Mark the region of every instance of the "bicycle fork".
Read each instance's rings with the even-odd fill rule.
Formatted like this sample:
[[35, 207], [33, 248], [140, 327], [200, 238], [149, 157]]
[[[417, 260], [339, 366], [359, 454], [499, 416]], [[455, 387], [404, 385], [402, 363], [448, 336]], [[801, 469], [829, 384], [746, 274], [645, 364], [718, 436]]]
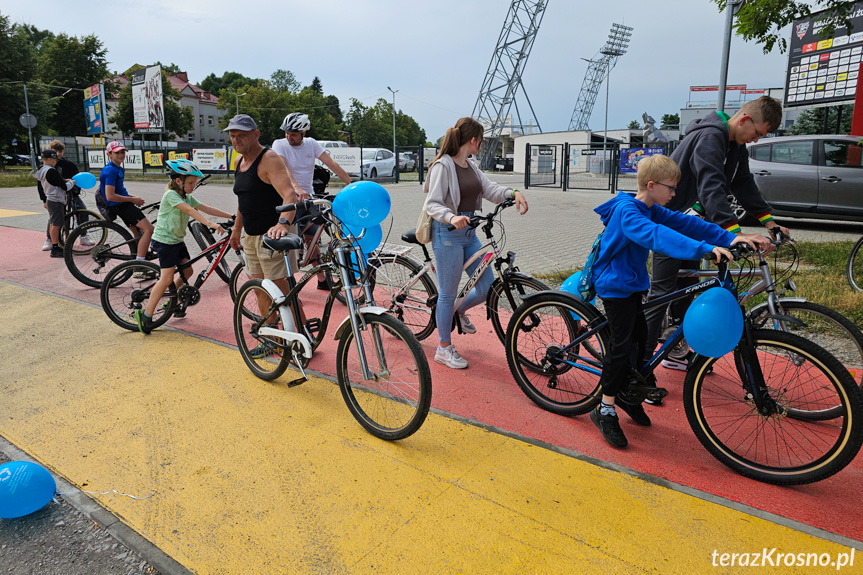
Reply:
[[736, 367], [743, 383], [743, 387], [747, 400], [751, 401], [759, 414], [763, 417], [769, 417], [775, 415], [785, 416], [785, 413], [780, 413], [779, 404], [770, 396], [761, 367], [757, 352], [756, 345], [752, 331], [749, 325], [745, 325], [742, 339], [738, 346], [739, 358]]

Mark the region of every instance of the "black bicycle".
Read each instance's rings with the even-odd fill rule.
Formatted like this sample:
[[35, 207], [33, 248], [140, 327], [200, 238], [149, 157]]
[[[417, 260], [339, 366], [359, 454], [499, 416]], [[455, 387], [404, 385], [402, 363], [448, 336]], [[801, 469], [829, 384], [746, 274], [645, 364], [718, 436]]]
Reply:
[[[756, 328], [750, 315], [745, 313], [743, 336], [734, 351], [716, 359], [695, 355], [686, 374], [683, 391], [684, 406], [689, 424], [704, 447], [718, 460], [740, 474], [769, 483], [789, 485], [820, 481], [840, 471], [856, 456], [863, 442], [863, 400], [860, 389], [840, 362], [821, 347], [797, 335], [780, 330]], [[508, 365], [521, 390], [534, 402], [555, 414], [584, 414], [599, 404], [601, 393], [599, 382], [604, 354], [609, 341], [608, 321], [596, 308], [564, 292], [546, 292], [528, 296], [509, 322], [506, 346]], [[638, 401], [663, 395], [645, 381], [683, 338], [683, 329], [680, 325], [642, 369], [631, 371], [630, 399]], [[646, 303], [645, 309], [663, 305], [718, 286], [738, 295], [726, 263], [721, 262], [718, 276]], [[765, 319], [794, 323], [801, 321], [793, 317], [770, 314]], [[742, 253], [734, 248], [735, 260]]]

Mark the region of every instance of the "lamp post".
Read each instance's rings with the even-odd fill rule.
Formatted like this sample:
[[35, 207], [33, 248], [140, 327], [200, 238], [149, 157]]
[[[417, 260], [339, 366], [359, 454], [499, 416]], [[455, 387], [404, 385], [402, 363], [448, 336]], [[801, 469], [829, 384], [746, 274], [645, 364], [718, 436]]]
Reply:
[[243, 97], [243, 96], [247, 95], [247, 93], [237, 94], [235, 91], [236, 110], [236, 114], [239, 115], [239, 97]]
[[[392, 92], [393, 100], [393, 154], [396, 155], [396, 140], [395, 119], [396, 112], [395, 105], [395, 94], [400, 90], [394, 90], [387, 86], [387, 89]], [[398, 166], [398, 157], [396, 157], [396, 166]]]

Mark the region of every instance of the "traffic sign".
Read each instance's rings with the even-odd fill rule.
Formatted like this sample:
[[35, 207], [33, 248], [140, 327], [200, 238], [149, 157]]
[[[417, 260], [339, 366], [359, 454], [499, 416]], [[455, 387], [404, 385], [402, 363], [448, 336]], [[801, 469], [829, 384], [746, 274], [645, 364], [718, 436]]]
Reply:
[[37, 124], [37, 120], [35, 116], [31, 114], [25, 113], [19, 117], [19, 121], [23, 127], [30, 129], [34, 128]]

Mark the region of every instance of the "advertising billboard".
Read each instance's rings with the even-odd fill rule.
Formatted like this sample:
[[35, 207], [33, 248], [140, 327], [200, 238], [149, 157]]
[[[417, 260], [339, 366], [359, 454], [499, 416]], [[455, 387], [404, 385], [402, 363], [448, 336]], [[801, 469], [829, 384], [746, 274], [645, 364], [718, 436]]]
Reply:
[[863, 50], [863, 2], [856, 2], [851, 13], [852, 32], [838, 23], [832, 37], [827, 37], [821, 32], [826, 22], [822, 19], [824, 12], [814, 13], [807, 17], [795, 20], [792, 27], [785, 87], [785, 107], [835, 105], [853, 103], [856, 95], [858, 76]]
[[84, 99], [85, 115], [88, 135], [101, 134], [104, 126], [102, 116], [102, 88], [101, 84], [96, 84], [84, 90]]
[[620, 169], [619, 173], [626, 174], [636, 174], [638, 162], [645, 158], [655, 155], [663, 155], [663, 148], [621, 148], [620, 153]]
[[133, 104], [133, 111], [135, 131], [139, 133], [160, 133], [165, 131], [165, 123], [164, 119], [161, 66], [153, 66], [133, 72], [131, 81]]
[[212, 149], [192, 149], [193, 162], [202, 170], [215, 171], [223, 171], [227, 170], [227, 153], [225, 147]]

